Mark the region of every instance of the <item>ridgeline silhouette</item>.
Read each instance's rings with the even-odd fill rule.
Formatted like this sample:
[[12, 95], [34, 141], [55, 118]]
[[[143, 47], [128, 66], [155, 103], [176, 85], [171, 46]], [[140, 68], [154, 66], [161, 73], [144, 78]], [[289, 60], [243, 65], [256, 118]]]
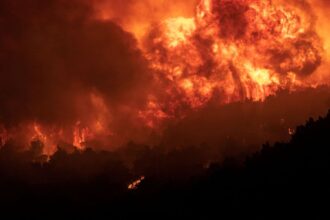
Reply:
[[[83, 216], [89, 214], [94, 217], [102, 213], [108, 216], [124, 218], [188, 218], [211, 219], [229, 215], [233, 217], [243, 217], [250, 216], [268, 219], [278, 215], [282, 217], [288, 211], [296, 217], [309, 212], [315, 218], [322, 213], [309, 211], [314, 210], [327, 209], [330, 192], [330, 136], [330, 110], [326, 117], [321, 117], [317, 120], [309, 119], [305, 126], [298, 126], [289, 143], [264, 144], [261, 150], [243, 160], [239, 158], [228, 158], [223, 161], [210, 162], [204, 152], [202, 147], [187, 147], [170, 151], [163, 147], [138, 146], [132, 143], [116, 152], [98, 152], [88, 149], [82, 152], [77, 150], [70, 154], [60, 148], [50, 159], [39, 155], [43, 145], [37, 141], [31, 143], [31, 149], [26, 152], [15, 152], [15, 142], [8, 142], [0, 151], [0, 179], [1, 206], [2, 213], [22, 214], [36, 218], [55, 215], [66, 212], [66, 215]], [[128, 185], [141, 176], [145, 177], [136, 188], [129, 190]]]

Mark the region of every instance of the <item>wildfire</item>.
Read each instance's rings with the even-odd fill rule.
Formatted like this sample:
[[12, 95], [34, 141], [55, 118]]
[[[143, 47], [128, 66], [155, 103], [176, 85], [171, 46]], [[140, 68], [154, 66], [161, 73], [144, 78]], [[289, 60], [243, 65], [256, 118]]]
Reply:
[[52, 125], [36, 121], [29, 121], [23, 122], [16, 126], [7, 128], [3, 125], [0, 124], [0, 147], [6, 144], [11, 139], [18, 140], [22, 148], [27, 149], [30, 147], [33, 142], [37, 141], [41, 143], [43, 148], [40, 154], [45, 155], [51, 155], [55, 153], [58, 147], [66, 146], [70, 148], [75, 148], [79, 150], [85, 149], [87, 142], [93, 140], [96, 136], [101, 137], [108, 137], [114, 135], [108, 127], [109, 111], [102, 98], [92, 93], [89, 98], [92, 104], [95, 109], [95, 113], [83, 120], [78, 120], [73, 125], [69, 124], [60, 126]]
[[[180, 18], [175, 18], [167, 19], [164, 23], [164, 29], [167, 41], [167, 46], [170, 48], [176, 48], [179, 44], [183, 44], [188, 41], [186, 40], [192, 35], [196, 28], [196, 26], [193, 18], [188, 18], [178, 17]], [[154, 39], [154, 42], [157, 43], [157, 41], [162, 41], [162, 38], [156, 39], [158, 38]]]
[[[312, 77], [324, 59], [323, 43], [319, 35], [327, 31], [317, 31], [313, 12], [278, 1], [264, 0], [199, 0], [193, 16], [166, 17], [162, 16], [146, 25], [146, 20], [141, 27], [135, 22], [143, 20], [143, 16], [135, 21], [132, 30], [139, 41], [136, 49], [133, 38], [117, 48], [134, 47], [135, 51], [122, 53], [130, 59], [138, 54], [144, 62], [141, 74], [148, 72], [152, 77], [143, 96], [121, 95], [121, 84], [114, 93], [109, 87], [116, 87], [117, 80], [122, 83], [131, 79], [122, 78], [122, 70], [126, 63], [112, 64], [111, 68], [120, 73], [109, 79], [105, 76], [113, 74], [107, 69], [108, 55], [104, 55], [106, 62], [100, 61], [90, 66], [90, 75], [81, 83], [77, 82], [68, 84], [67, 88], [82, 86], [82, 95], [72, 102], [74, 106], [69, 117], [57, 124], [43, 119], [47, 118], [47, 113], [43, 115], [33, 112], [31, 117], [7, 126], [0, 124], [0, 147], [12, 138], [22, 139], [25, 145], [30, 145], [31, 141], [38, 140], [44, 144], [44, 154], [53, 154], [60, 142], [82, 149], [91, 141], [97, 138], [104, 140], [114, 138], [120, 139], [117, 143], [123, 144], [122, 139], [130, 139], [134, 129], [159, 131], [165, 121], [171, 119], [180, 120], [190, 112], [203, 108], [209, 103], [221, 105], [244, 100], [262, 101], [281, 90], [294, 91], [303, 88], [316, 87], [326, 83], [322, 78]], [[103, 7], [98, 18], [103, 22], [112, 19], [116, 13]], [[82, 67], [71, 70], [77, 75], [84, 71]], [[103, 74], [93, 77], [94, 67]], [[15, 48], [8, 39], [9, 48], [15, 55]], [[110, 24], [106, 23], [95, 29], [101, 31]], [[133, 188], [145, 178], [141, 177], [136, 183], [129, 184]], [[87, 34], [85, 43], [96, 36]], [[135, 66], [124, 71], [130, 72], [139, 65], [139, 60]], [[132, 124], [130, 132], [125, 128], [128, 123]], [[55, 72], [66, 68], [60, 64]], [[73, 60], [79, 65], [79, 56]], [[110, 56], [116, 56], [118, 52], [114, 51]], [[80, 95], [73, 94], [70, 100]], [[52, 37], [50, 33], [45, 38]], [[83, 89], [87, 84], [89, 89]], [[326, 46], [330, 43], [325, 40]], [[116, 126], [120, 128], [112, 130]], [[130, 85], [122, 88], [127, 89]]]
[[91, 134], [88, 128], [89, 127], [81, 127], [81, 123], [82, 122], [78, 121], [73, 131], [73, 146], [74, 146], [80, 149], [84, 149], [85, 148], [85, 144], [87, 140], [88, 137], [92, 135]]
[[[68, 129], [65, 131], [61, 128], [44, 125], [40, 123], [36, 122], [29, 122], [22, 124], [17, 128], [10, 130], [4, 128], [0, 129], [0, 146], [4, 146], [9, 139], [19, 140], [22, 145], [27, 148], [35, 141], [39, 141], [43, 146], [42, 152], [39, 152], [43, 155], [52, 155], [57, 149], [59, 142], [63, 142], [67, 144], [71, 144], [78, 149], [84, 149], [86, 141], [92, 138], [92, 133], [87, 127], [83, 127], [80, 122], [77, 122], [73, 129]], [[73, 132], [70, 134], [71, 130]]]
[[291, 128], [289, 128], [288, 131], [289, 135], [294, 135], [295, 133], [295, 129]]
[[248, 0], [201, 0], [197, 7], [195, 17], [189, 18], [170, 18], [162, 22], [152, 30], [145, 41], [143, 49], [154, 71], [158, 74], [157, 78], [161, 78], [168, 95], [165, 103], [159, 102], [161, 106], [173, 106], [170, 110], [164, 112], [171, 116], [176, 115], [184, 105], [192, 109], [200, 108], [212, 100], [221, 104], [248, 99], [255, 101], [262, 101], [267, 97], [275, 94], [279, 90], [285, 89], [293, 91], [300, 88], [313, 86], [308, 78], [318, 67], [321, 63], [321, 56], [322, 52], [321, 41], [313, 29], [312, 18], [308, 18], [300, 11], [288, 6], [274, 4], [270, 1]]
[[128, 185], [128, 189], [130, 190], [133, 190], [137, 189], [137, 188], [145, 178], [146, 177], [142, 176], [140, 178], [134, 181]]

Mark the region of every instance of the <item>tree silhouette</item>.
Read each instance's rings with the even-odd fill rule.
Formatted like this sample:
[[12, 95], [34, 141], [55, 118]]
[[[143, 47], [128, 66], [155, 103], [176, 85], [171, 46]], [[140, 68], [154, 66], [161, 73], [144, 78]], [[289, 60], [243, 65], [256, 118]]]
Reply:
[[[292, 212], [296, 217], [317, 206], [320, 210], [328, 204], [323, 200], [329, 196], [330, 156], [330, 110], [326, 117], [321, 117], [317, 120], [309, 119], [305, 125], [298, 127], [290, 142], [286, 143], [279, 142], [272, 145], [265, 143], [259, 151], [249, 156], [243, 161], [238, 158], [228, 158], [223, 161], [211, 162], [202, 147], [185, 147], [168, 151], [166, 147], [141, 146], [132, 143], [115, 152], [97, 152], [91, 149], [81, 151], [76, 149], [71, 154], [59, 147], [56, 153], [47, 160], [41, 156], [43, 145], [40, 141], [32, 141], [30, 151], [21, 151], [14, 140], [7, 142], [0, 150], [0, 177], [1, 209], [8, 211], [11, 206], [32, 214], [36, 208], [50, 214], [55, 206], [58, 211], [66, 211], [77, 216], [103, 212], [109, 216], [126, 218], [143, 214], [145, 218], [156, 218], [160, 216], [170, 218], [192, 218], [211, 219], [215, 216], [245, 217], [250, 215], [267, 219], [277, 214]], [[134, 190], [127, 190], [128, 184], [142, 176], [146, 176]]]

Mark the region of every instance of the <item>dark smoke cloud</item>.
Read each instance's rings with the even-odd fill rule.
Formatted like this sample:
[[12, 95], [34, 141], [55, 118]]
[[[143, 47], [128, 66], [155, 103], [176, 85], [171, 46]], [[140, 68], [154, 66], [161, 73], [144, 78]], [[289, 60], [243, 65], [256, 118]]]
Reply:
[[112, 110], [115, 115], [123, 105], [132, 110], [143, 104], [147, 85], [150, 85], [147, 68], [133, 36], [125, 32], [117, 25], [111, 22], [105, 22], [93, 20], [93, 7], [90, 1], [84, 0], [51, 0], [47, 1], [41, 0], [1, 0], [0, 5], [0, 72], [1, 76], [0, 87], [0, 121], [8, 126], [13, 125], [25, 120], [36, 120], [52, 123], [71, 123], [84, 117], [85, 113], [94, 114], [89, 98], [91, 92], [98, 94], [104, 98], [108, 106], [112, 106]]
[[[103, 98], [110, 112], [109, 125], [118, 136], [113, 137], [122, 140], [139, 140], [146, 132], [137, 117], [139, 111], [145, 104], [148, 94], [153, 87], [150, 72], [133, 36], [125, 31], [118, 25], [113, 22], [97, 20], [94, 9], [103, 2], [115, 12], [115, 19], [121, 23], [130, 23], [135, 19], [142, 20], [151, 17], [148, 21], [164, 17], [167, 10], [161, 11], [163, 6], [170, 8], [179, 1], [161, 1], [161, 4], [151, 0], [127, 1], [111, 0], [107, 1], [77, 0], [0, 0], [0, 124], [4, 123], [8, 127], [16, 126], [24, 121], [36, 120], [45, 123], [61, 126], [71, 126], [79, 120], [88, 122], [98, 111], [90, 97], [91, 92]], [[163, 142], [172, 146], [209, 142], [213, 144], [226, 140], [227, 134], [234, 134], [241, 125], [241, 120], [245, 117], [251, 119], [257, 116], [251, 113], [237, 118], [241, 113], [241, 108], [231, 107], [221, 107], [213, 108], [208, 106], [200, 111], [194, 112], [181, 122], [170, 126], [164, 133]], [[220, 34], [224, 37], [239, 38], [245, 31], [244, 26], [237, 26], [246, 22], [243, 15], [246, 7], [242, 4], [236, 8], [229, 8], [225, 6], [227, 13], [222, 15], [218, 19], [228, 27], [232, 27], [231, 31], [222, 30]], [[261, 120], [272, 121], [272, 115], [250, 123], [257, 133]], [[197, 2], [188, 0], [180, 0], [178, 5], [189, 5], [195, 7]], [[302, 70], [302, 74], [309, 74], [314, 70], [313, 63]], [[269, 105], [265, 112], [276, 106], [277, 109], [284, 108], [287, 101], [282, 101], [281, 105]], [[170, 10], [172, 15], [184, 11], [180, 6]], [[310, 113], [307, 109], [299, 119], [300, 124]], [[256, 134], [247, 132], [252, 127], [248, 125], [242, 133], [247, 136]], [[317, 108], [315, 116], [329, 106], [322, 106]], [[311, 102], [303, 104], [303, 99], [298, 106], [302, 109]], [[232, 15], [238, 16], [236, 20], [231, 20]], [[317, 100], [318, 93], [310, 100]], [[305, 45], [299, 44], [298, 46], [305, 50]], [[114, 145], [121, 142], [112, 139]], [[271, 136], [266, 135], [259, 143]], [[205, 65], [205, 68], [212, 68], [212, 65]], [[330, 5], [325, 0], [323, 5]], [[146, 7], [140, 8], [147, 1]], [[278, 65], [276, 59], [273, 65]], [[92, 145], [97, 146], [97, 142]]]

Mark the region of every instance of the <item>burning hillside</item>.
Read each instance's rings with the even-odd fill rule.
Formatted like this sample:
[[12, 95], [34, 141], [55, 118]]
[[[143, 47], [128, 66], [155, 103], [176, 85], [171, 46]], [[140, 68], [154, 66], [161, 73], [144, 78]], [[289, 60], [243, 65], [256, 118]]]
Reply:
[[325, 202], [329, 192], [329, 178], [330, 80], [330, 4], [327, 0], [48, 0], [0, 0], [0, 211], [5, 215], [24, 214], [25, 218], [29, 216], [46, 218], [64, 212], [66, 217], [72, 214], [76, 217], [91, 215], [91, 219], [97, 219], [97, 215], [119, 218], [213, 219], [215, 215], [220, 218], [227, 214], [246, 218], [249, 213], [268, 219], [276, 213], [281, 214], [293, 209], [295, 216], [319, 202], [318, 208], [328, 206]]
[[158, 73], [156, 77], [160, 82], [166, 94], [165, 103], [158, 103], [165, 114], [160, 114], [161, 118], [165, 115], [177, 117], [178, 112], [182, 111], [183, 107], [194, 108], [203, 107], [212, 100], [218, 103], [227, 103], [245, 100], [262, 101], [267, 97], [282, 89], [293, 91], [299, 88], [312, 87], [322, 83], [313, 83], [309, 78], [321, 64], [323, 51], [321, 41], [313, 29], [313, 19], [306, 14], [300, 14], [293, 9], [275, 5], [268, 1], [222, 1], [202, 0], [197, 7], [195, 18], [170, 18], [155, 27], [148, 36], [145, 45], [147, 51], [146, 55], [153, 69]]
[[[199, 119], [193, 124], [187, 121], [199, 114], [209, 115], [209, 121], [217, 121], [214, 112], [224, 112], [227, 106], [236, 103], [261, 103], [283, 91], [287, 93], [309, 91], [329, 83], [328, 59], [330, 54], [326, 28], [328, 18], [322, 8], [327, 8], [328, 4], [322, 0], [298, 1], [225, 0], [175, 1], [115, 1], [75, 0], [71, 1], [55, 0], [46, 1], [36, 0], [2, 0], [0, 4], [0, 19], [1, 27], [0, 48], [1, 77], [0, 86], [0, 146], [13, 139], [20, 150], [28, 148], [31, 142], [38, 140], [43, 144], [42, 154], [54, 154], [58, 145], [67, 149], [91, 147], [98, 149], [113, 149], [130, 141], [149, 144], [172, 143], [175, 138], [168, 130], [179, 131], [186, 130], [189, 136], [199, 136], [192, 127], [199, 127]], [[328, 105], [326, 91], [315, 109], [306, 111], [294, 123], [301, 123], [307, 115], [313, 116], [324, 113]], [[254, 128], [269, 123], [274, 119], [270, 117], [263, 121], [258, 121]], [[307, 102], [299, 100], [299, 108], [313, 104], [313, 97]], [[283, 126], [284, 131], [296, 126], [292, 124]], [[201, 136], [196, 142], [205, 142], [207, 138]], [[240, 114], [239, 107], [232, 114]], [[285, 100], [281, 105], [286, 108]], [[206, 130], [215, 128], [211, 125]], [[181, 128], [185, 124], [190, 127]]]

